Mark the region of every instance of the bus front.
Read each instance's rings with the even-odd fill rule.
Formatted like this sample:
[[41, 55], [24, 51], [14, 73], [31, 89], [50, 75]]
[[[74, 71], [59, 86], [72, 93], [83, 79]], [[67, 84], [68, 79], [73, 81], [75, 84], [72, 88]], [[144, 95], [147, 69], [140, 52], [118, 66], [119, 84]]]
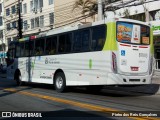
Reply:
[[[116, 65], [112, 67], [114, 68], [115, 66], [117, 67], [115, 72], [116, 72], [121, 80], [121, 83], [124, 84], [147, 84], [151, 83], [151, 78], [153, 70], [153, 49], [153, 43], [152, 36], [150, 28], [150, 26], [136, 22], [131, 22], [117, 21], [116, 24], [116, 37], [118, 50], [116, 54]], [[112, 61], [114, 61], [114, 55], [112, 55]]]

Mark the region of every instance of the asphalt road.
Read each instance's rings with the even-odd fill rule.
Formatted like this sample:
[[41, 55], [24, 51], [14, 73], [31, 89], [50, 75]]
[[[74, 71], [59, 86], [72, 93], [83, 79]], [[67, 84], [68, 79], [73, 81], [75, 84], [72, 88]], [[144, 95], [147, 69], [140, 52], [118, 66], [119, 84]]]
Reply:
[[[3, 111], [7, 112], [11, 112], [10, 111], [19, 113], [23, 113], [27, 112], [38, 112], [40, 116], [37, 117], [43, 116], [42, 118], [48, 117], [62, 118], [66, 119], [66, 117], [72, 119], [99, 119], [97, 120], [106, 119], [134, 119], [139, 119], [140, 116], [144, 116], [140, 119], [148, 119], [147, 114], [152, 116], [148, 118], [153, 120], [158, 119], [156, 115], [160, 116], [160, 95], [138, 93], [130, 91], [121, 91], [121, 89], [105, 88], [100, 93], [92, 92], [88, 92], [83, 88], [73, 88], [65, 93], [57, 93], [51, 85], [32, 84], [28, 84], [23, 86], [17, 87], [14, 81], [11, 81], [4, 78], [0, 78], [0, 107], [1, 115]], [[12, 114], [15, 118], [17, 114]], [[126, 115], [126, 117], [123, 116]]]

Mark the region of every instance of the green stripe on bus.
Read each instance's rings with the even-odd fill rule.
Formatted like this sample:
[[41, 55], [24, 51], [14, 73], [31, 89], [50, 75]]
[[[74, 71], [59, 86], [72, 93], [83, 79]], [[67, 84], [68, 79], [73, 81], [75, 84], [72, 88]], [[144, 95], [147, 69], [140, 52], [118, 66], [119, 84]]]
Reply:
[[89, 62], [89, 69], [92, 69], [92, 59], [90, 59]]
[[107, 23], [107, 34], [106, 41], [104, 46], [103, 51], [108, 50], [118, 50], [118, 48], [116, 40], [116, 23], [114, 22], [109, 22], [111, 23]]
[[150, 47], [151, 45], [150, 50], [150, 52], [153, 56], [154, 54], [154, 49], [153, 36], [153, 31], [154, 30], [150, 29]]

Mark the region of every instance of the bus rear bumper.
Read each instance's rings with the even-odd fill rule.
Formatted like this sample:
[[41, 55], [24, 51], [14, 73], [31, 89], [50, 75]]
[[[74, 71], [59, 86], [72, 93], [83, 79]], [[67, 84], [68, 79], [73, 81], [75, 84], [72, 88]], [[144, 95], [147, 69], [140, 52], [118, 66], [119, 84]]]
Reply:
[[110, 85], [108, 84], [113, 85], [126, 85], [124, 84], [129, 85], [135, 85], [138, 84], [136, 85], [143, 84], [151, 84], [151, 81], [152, 75], [137, 76], [130, 76], [117, 74], [111, 73], [109, 75], [108, 73], [108, 77], [107, 84]]

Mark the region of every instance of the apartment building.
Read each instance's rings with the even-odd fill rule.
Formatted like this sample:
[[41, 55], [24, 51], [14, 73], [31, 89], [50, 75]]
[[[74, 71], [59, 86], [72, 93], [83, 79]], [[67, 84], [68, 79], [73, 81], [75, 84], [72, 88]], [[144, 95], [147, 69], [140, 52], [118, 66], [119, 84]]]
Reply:
[[0, 62], [1, 64], [5, 63], [6, 53], [6, 47], [7, 45], [6, 46], [5, 34], [5, 30], [4, 17], [3, 18], [4, 14], [3, 1], [4, 0], [0, 0]]
[[4, 9], [5, 13], [4, 11], [5, 28], [5, 36], [7, 41], [7, 45], [10, 41], [14, 41], [17, 40], [18, 32], [17, 28], [18, 12], [17, 10], [19, 6], [18, 4], [18, 0], [4, 0]]
[[6, 28], [6, 38], [8, 42], [12, 41], [16, 41], [19, 37], [18, 28], [18, 21], [19, 17], [18, 13], [18, 9], [20, 9], [21, 17], [21, 21], [22, 33], [23, 37], [31, 36], [32, 35], [41, 33], [53, 28], [54, 26], [54, 0], [5, 0], [4, 3], [5, 14], [6, 22], [5, 20]]
[[22, 3], [22, 14], [21, 14], [23, 22], [23, 37], [32, 35], [41, 33], [51, 29], [54, 28], [54, 0], [23, 0]]
[[[97, 15], [94, 15], [89, 17], [85, 16], [87, 17], [83, 17], [88, 13], [85, 14], [82, 14], [82, 6], [78, 8], [73, 9], [74, 7], [74, 5], [77, 0], [54, 0], [55, 6], [55, 27], [65, 26], [66, 25], [70, 25], [85, 24], [85, 23], [97, 21]], [[92, 1], [96, 1], [98, 0], [94, 0]]]

